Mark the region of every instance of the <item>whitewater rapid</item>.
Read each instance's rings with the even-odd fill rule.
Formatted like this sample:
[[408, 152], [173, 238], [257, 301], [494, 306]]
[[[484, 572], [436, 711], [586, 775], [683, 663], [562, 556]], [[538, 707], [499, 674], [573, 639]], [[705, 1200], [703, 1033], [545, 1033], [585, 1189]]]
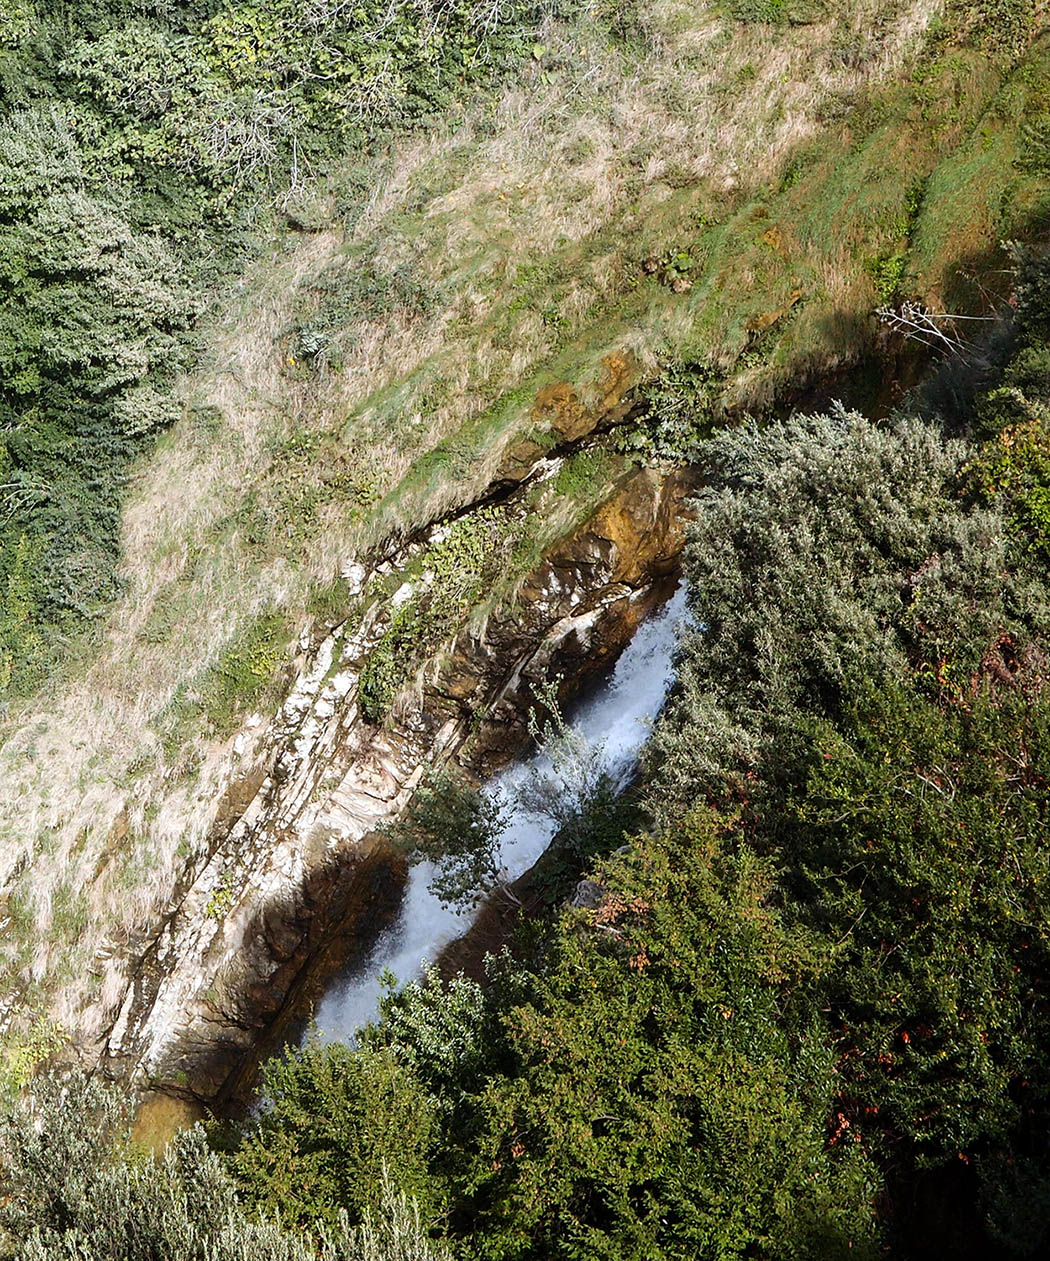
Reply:
[[[620, 790], [628, 785], [652, 722], [661, 709], [672, 682], [678, 628], [686, 614], [686, 590], [682, 585], [668, 603], [640, 627], [605, 683], [572, 712], [568, 726], [592, 749], [599, 749], [600, 767]], [[389, 969], [401, 982], [418, 976], [426, 963], [435, 960], [445, 945], [467, 932], [477, 908], [459, 910], [447, 907], [429, 890], [434, 868], [427, 862], [412, 867], [398, 920], [380, 936], [365, 962], [331, 986], [316, 1012], [316, 1028], [323, 1040], [344, 1041], [378, 1013], [382, 974]], [[518, 878], [538, 860], [552, 840], [556, 825], [548, 815], [532, 813], [517, 806], [501, 837], [501, 859], [509, 880]], [[523, 782], [553, 770], [548, 755], [536, 751], [494, 778], [482, 791], [504, 802], [514, 802]]]

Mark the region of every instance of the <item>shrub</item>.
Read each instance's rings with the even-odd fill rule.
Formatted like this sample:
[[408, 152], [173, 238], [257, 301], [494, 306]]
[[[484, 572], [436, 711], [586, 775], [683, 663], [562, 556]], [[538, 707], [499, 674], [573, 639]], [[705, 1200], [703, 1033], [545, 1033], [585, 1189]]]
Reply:
[[881, 306], [890, 306], [896, 301], [904, 278], [908, 259], [907, 250], [897, 250], [891, 253], [880, 255], [867, 263], [866, 269], [872, 280], [877, 298]]
[[[967, 463], [964, 443], [944, 439], [934, 426], [900, 418], [881, 426], [842, 412], [720, 434], [703, 448], [710, 483], [698, 499], [686, 556], [697, 628], [684, 644], [680, 689], [655, 737], [648, 802], [669, 827], [698, 796], [737, 804], [746, 840], [778, 874], [769, 900], [814, 949], [809, 1002], [824, 1015], [823, 1041], [835, 1050], [836, 1095], [828, 1143], [854, 1142], [881, 1161], [893, 1195], [901, 1239], [915, 1226], [907, 1204], [927, 1169], [948, 1181], [963, 1161], [981, 1160], [981, 1193], [1001, 1238], [1021, 1185], [1042, 1196], [1047, 1182], [1035, 1157], [1014, 1175], [1011, 1161], [1036, 1147], [1050, 1080], [1045, 1054], [1047, 904], [1045, 874], [1047, 704], [1044, 661], [1049, 612], [1044, 559], [1031, 554], [1043, 526], [1030, 492], [1043, 481], [1041, 432], [1008, 428]], [[987, 398], [985, 408], [1032, 405], [1022, 395]], [[976, 1211], [967, 1229], [983, 1229]], [[1027, 332], [1026, 354], [1039, 343]]]
[[[967, 467], [967, 473], [974, 490], [986, 502], [1002, 501], [1013, 533], [1021, 546], [1039, 549], [1050, 558], [1050, 436], [1044, 416], [1035, 416], [1022, 423], [1006, 426], [996, 438], [983, 445], [972, 462]], [[1000, 414], [1008, 407], [1023, 411], [1026, 401], [1015, 391], [999, 389], [987, 402], [995, 405]]]
[[345, 1212], [356, 1223], [381, 1210], [385, 1179], [418, 1201], [424, 1222], [429, 1224], [443, 1205], [444, 1183], [439, 1161], [430, 1162], [437, 1136], [436, 1103], [406, 1064], [384, 1049], [361, 1049], [311, 1042], [267, 1064], [263, 1089], [266, 1106], [242, 1130], [230, 1166], [249, 1201], [278, 1214], [287, 1224], [315, 1228], [321, 1222], [338, 1223]]
[[823, 1126], [832, 1104], [826, 1052], [795, 995], [808, 967], [805, 935], [791, 935], [769, 903], [773, 872], [732, 839], [733, 827], [698, 810], [662, 836], [638, 838], [631, 855], [598, 877], [607, 892], [598, 909], [571, 914], [552, 941], [536, 997], [505, 1016], [515, 1057], [511, 1071], [491, 1081], [485, 1096], [486, 1120], [470, 1217], [480, 1230], [480, 1254], [504, 1258], [637, 1257], [848, 1257], [869, 1255], [872, 1232], [866, 1164], [857, 1145], [828, 1149]]
[[702, 364], [669, 363], [645, 396], [646, 410], [636, 423], [626, 428], [619, 437], [620, 449], [648, 463], [690, 463], [696, 460], [703, 439], [710, 434], [722, 382], [717, 374]]
[[[6, 622], [7, 683], [19, 683], [18, 672], [37, 658], [44, 626], [70, 624], [114, 593], [117, 511], [125, 463], [152, 433], [169, 422], [174, 412], [160, 387], [187, 359], [186, 333], [200, 306], [169, 242], [154, 231], [137, 229], [110, 194], [92, 190], [67, 113], [57, 106], [37, 107], [13, 115], [0, 143], [0, 268], [5, 278], [6, 299], [0, 310], [0, 464], [5, 470], [5, 510], [0, 523], [0, 551], [8, 553], [7, 573], [22, 572], [17, 595], [0, 596], [0, 618]], [[27, 548], [35, 555], [31, 575], [19, 558]]]
[[355, 1255], [352, 1240], [344, 1224], [318, 1239], [292, 1234], [245, 1214], [220, 1158], [209, 1149], [199, 1126], [176, 1137], [159, 1159], [136, 1152], [129, 1140], [126, 1102], [115, 1089], [76, 1075], [63, 1081], [46, 1077], [0, 1118], [0, 1141], [5, 1192], [0, 1213], [0, 1237], [5, 1254], [21, 1261], [148, 1261], [216, 1261], [236, 1255], [247, 1261], [335, 1261]]
[[964, 668], [974, 668], [1000, 624], [1005, 600], [1000, 578], [1004, 561], [1001, 522], [994, 512], [962, 522], [951, 483], [965, 460], [963, 444], [943, 441], [933, 427], [909, 420], [883, 427], [841, 410], [828, 416], [798, 417], [761, 428], [753, 422], [714, 437], [700, 451], [710, 484], [695, 502], [696, 520], [689, 526], [686, 560], [694, 622], [669, 720], [657, 733], [652, 756], [664, 761], [669, 791], [723, 791], [728, 781], [741, 783], [766, 744], [787, 738], [800, 713], [833, 714], [842, 690], [858, 680], [883, 678], [901, 671], [910, 651], [937, 657], [945, 642], [965, 643]]
[[256, 1217], [242, 1204], [224, 1158], [210, 1148], [200, 1125], [175, 1135], [161, 1156], [144, 1153], [130, 1140], [128, 1098], [116, 1088], [74, 1073], [63, 1078], [43, 1077], [0, 1114], [0, 1163], [3, 1197], [0, 1201], [0, 1254], [21, 1261], [228, 1261], [413, 1261], [450, 1261], [446, 1248], [430, 1239], [416, 1202], [399, 1189], [385, 1167], [374, 1173], [374, 1208], [363, 1209], [359, 1226], [351, 1229], [344, 1214], [314, 1230], [287, 1230], [265, 1217]]
[[822, 982], [838, 1047], [843, 1107], [862, 1143], [894, 1147], [892, 1159], [930, 1164], [957, 1160], [957, 1154], [1007, 1141], [1024, 1115], [1050, 1089], [1050, 1065], [1044, 1051], [1049, 1013], [1043, 979], [1050, 974], [1050, 894], [1046, 882], [1045, 834], [1050, 806], [1050, 705], [1044, 690], [1033, 696], [995, 681], [965, 703], [941, 706], [905, 687], [892, 687], [858, 697], [836, 729], [826, 722], [814, 725], [802, 782], [775, 828], [789, 915], [813, 925], [832, 949]]

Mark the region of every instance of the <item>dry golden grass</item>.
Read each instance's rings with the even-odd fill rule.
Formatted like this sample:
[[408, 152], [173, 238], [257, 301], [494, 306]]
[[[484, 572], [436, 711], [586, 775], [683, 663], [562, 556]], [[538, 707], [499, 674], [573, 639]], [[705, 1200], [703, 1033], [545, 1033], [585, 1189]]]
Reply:
[[[478, 440], [469, 428], [507, 393], [568, 376], [582, 387], [599, 379], [601, 355], [618, 348], [633, 351], [644, 373], [654, 371], [664, 349], [687, 341], [696, 313], [661, 290], [647, 305], [632, 298], [624, 260], [677, 245], [699, 203], [731, 209], [772, 178], [797, 145], [819, 133], [824, 104], [896, 72], [941, 6], [936, 0], [871, 0], [846, 6], [848, 17], [807, 27], [740, 26], [709, 4], [653, 0], [630, 47], [611, 45], [589, 18], [544, 33], [548, 52], [496, 101], [396, 145], [352, 229], [294, 235], [252, 266], [210, 331], [205, 361], [180, 387], [186, 413], [135, 477], [123, 518], [125, 594], [112, 609], [91, 659], [54, 683], [13, 721], [1, 755], [0, 880], [12, 920], [0, 946], [11, 985], [35, 983], [62, 1024], [91, 1036], [105, 1027], [123, 990], [121, 948], [156, 924], [184, 867], [199, 854], [224, 787], [242, 764], [229, 740], [164, 740], [165, 713], [258, 613], [280, 608], [301, 628], [309, 593], [390, 533], [471, 498], [494, 473], [505, 444], [530, 424], [528, 398], [514, 402]], [[348, 312], [331, 337], [342, 366], [314, 371], [289, 363], [288, 330], [310, 313], [318, 281], [358, 269], [365, 249], [380, 276], [402, 268], [437, 302], [424, 311], [405, 304], [379, 314]], [[297, 508], [260, 545], [244, 522], [249, 509], [290, 503], [337, 458], [370, 489], [370, 497], [321, 497], [313, 529]], [[323, 435], [322, 456], [282, 479], [274, 452], [295, 434]], [[420, 456], [465, 431], [468, 453], [429, 480], [418, 475]], [[844, 303], [856, 260], [828, 258], [823, 280]]]

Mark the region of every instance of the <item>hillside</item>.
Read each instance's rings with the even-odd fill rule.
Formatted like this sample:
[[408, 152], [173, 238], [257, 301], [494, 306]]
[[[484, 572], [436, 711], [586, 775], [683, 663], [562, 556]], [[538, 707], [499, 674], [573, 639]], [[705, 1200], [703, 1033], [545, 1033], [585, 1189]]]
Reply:
[[[1043, 1239], [1016, 1207], [1041, 1180], [1042, 1059], [1041, 667], [1045, 638], [1045, 291], [1050, 43], [1041, 4], [927, 0], [399, 4], [33, 4], [0, 0], [0, 258], [3, 268], [0, 560], [0, 981], [4, 1077], [15, 1091], [49, 1063], [221, 1107], [398, 902], [405, 859], [378, 835], [441, 765], [485, 776], [527, 743], [530, 705], [553, 678], [563, 701], [614, 658], [685, 567], [697, 622], [632, 808], [637, 858], [581, 849], [572, 876], [597, 863], [610, 891], [591, 919], [545, 911], [515, 974], [482, 989], [410, 985], [358, 1052], [308, 1051], [272, 1076], [273, 1121], [228, 1137], [233, 1217], [255, 1204], [301, 1235], [408, 1213], [461, 1256], [837, 1256], [918, 1238], [1035, 1257]], [[951, 789], [950, 806], [902, 823], [895, 776]], [[892, 876], [876, 901], [835, 867], [876, 846]], [[335, 1096], [375, 1142], [310, 1131]], [[425, 1056], [428, 1020], [450, 1021], [467, 1046], [440, 1065]], [[979, 992], [934, 998], [953, 969], [972, 971]], [[301, 1195], [269, 1172], [276, 1159], [307, 1180]], [[1023, 758], [1021, 786], [988, 770]], [[358, 1171], [351, 1187], [325, 1163], [346, 1158]], [[605, 1020], [633, 1051], [605, 1043]], [[903, 336], [900, 311], [927, 322]], [[605, 1097], [598, 1122], [576, 1112]]]

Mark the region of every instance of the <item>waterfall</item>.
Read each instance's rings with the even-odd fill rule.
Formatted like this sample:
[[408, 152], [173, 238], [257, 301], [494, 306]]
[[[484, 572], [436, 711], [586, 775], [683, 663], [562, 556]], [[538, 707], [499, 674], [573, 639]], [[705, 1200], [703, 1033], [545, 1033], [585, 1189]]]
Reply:
[[[619, 789], [627, 786], [651, 724], [661, 708], [673, 679], [673, 658], [678, 626], [686, 614], [686, 592], [683, 584], [668, 603], [641, 626], [600, 689], [574, 709], [568, 725], [591, 747], [600, 746], [602, 768]], [[466, 932], [476, 911], [447, 908], [429, 889], [434, 870], [428, 862], [412, 867], [399, 918], [378, 940], [366, 961], [332, 986], [318, 1007], [316, 1024], [323, 1039], [347, 1040], [359, 1027], [376, 1016], [381, 992], [380, 975], [388, 969], [403, 981], [419, 975], [425, 962], [435, 960], [447, 943]], [[552, 840], [555, 824], [548, 816], [516, 809], [501, 836], [502, 863], [511, 880], [520, 876], [538, 860]], [[505, 801], [513, 801], [518, 787], [533, 774], [551, 771], [549, 758], [541, 751], [535, 751], [494, 778], [483, 791]]]

